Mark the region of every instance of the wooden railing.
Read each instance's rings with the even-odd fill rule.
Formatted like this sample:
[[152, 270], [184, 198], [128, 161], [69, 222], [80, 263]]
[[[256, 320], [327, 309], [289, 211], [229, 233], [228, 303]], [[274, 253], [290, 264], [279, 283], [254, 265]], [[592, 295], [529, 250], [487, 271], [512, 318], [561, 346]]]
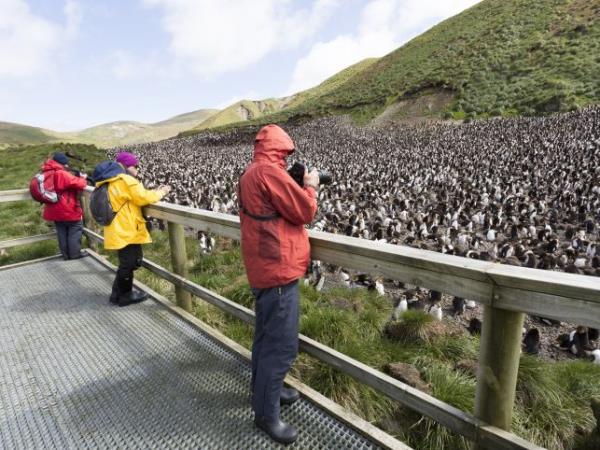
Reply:
[[[366, 365], [304, 336], [300, 335], [300, 347], [304, 351], [414, 410], [472, 441], [482, 448], [531, 449], [541, 448], [509, 432], [511, 424], [521, 344], [521, 335], [524, 313], [600, 328], [600, 278], [502, 265], [416, 249], [319, 232], [309, 231], [312, 257], [323, 261], [474, 300], [485, 306], [479, 362], [475, 416], [459, 410]], [[240, 239], [239, 219], [234, 216], [160, 202], [145, 208], [145, 214], [168, 222], [172, 258], [176, 274], [148, 260], [142, 261], [145, 268], [175, 285], [178, 304], [185, 309], [191, 306], [190, 293], [206, 301], [247, 323], [253, 324], [254, 312], [186, 279], [183, 226], [235, 239]], [[6, 195], [0, 192], [0, 202], [9, 196], [11, 200], [28, 199], [27, 191], [23, 189], [21, 198], [15, 190]], [[103, 237], [86, 226], [85, 232], [89, 238], [101, 242]]]

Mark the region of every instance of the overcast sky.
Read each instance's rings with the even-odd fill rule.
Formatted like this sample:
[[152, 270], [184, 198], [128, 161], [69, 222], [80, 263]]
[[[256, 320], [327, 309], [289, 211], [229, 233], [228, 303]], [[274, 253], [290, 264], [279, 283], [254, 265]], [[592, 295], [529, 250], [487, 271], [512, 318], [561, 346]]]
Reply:
[[367, 57], [383, 56], [437, 23], [475, 4], [477, 0], [93, 0], [0, 0], [0, 121], [9, 121], [64, 131], [79, 129], [115, 120], [159, 121], [175, 115], [203, 108], [222, 108], [242, 98], [259, 99], [284, 96], [313, 86], [346, 67]]

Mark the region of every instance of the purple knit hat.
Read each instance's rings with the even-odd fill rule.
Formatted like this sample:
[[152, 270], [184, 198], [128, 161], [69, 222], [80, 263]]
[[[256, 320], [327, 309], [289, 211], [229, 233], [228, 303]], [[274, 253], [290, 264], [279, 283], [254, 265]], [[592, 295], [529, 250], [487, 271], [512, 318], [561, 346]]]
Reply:
[[125, 168], [138, 165], [139, 161], [137, 157], [133, 154], [128, 152], [119, 152], [116, 157], [116, 161], [124, 166]]

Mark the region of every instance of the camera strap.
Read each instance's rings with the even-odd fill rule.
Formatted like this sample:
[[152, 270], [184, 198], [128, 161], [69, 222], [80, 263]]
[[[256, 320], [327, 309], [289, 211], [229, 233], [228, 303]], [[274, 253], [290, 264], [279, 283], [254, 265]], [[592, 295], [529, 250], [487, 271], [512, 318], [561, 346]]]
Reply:
[[[256, 215], [248, 211], [243, 204], [242, 200], [241, 191], [241, 183], [238, 183], [238, 202], [240, 209], [244, 214], [253, 219], [259, 221], [267, 221], [276, 219], [282, 216], [276, 210], [274, 213], [267, 215]], [[245, 170], [240, 176], [240, 181], [243, 174], [244, 176]]]

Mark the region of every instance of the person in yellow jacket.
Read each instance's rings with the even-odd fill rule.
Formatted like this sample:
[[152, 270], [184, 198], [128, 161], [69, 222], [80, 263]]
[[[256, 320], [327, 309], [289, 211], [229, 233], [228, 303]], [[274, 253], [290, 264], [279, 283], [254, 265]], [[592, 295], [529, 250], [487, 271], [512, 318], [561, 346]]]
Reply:
[[125, 306], [143, 301], [149, 296], [145, 293], [133, 291], [133, 274], [141, 265], [143, 254], [141, 245], [153, 242], [146, 226], [146, 221], [142, 213], [142, 207], [157, 202], [170, 192], [170, 187], [164, 186], [156, 190], [147, 190], [137, 178], [138, 168], [138, 158], [130, 152], [120, 152], [116, 158], [116, 162], [108, 161], [99, 164], [94, 170], [93, 177], [97, 187], [110, 182], [108, 190], [110, 203], [116, 214], [113, 220], [109, 225], [104, 227], [104, 248], [108, 250], [118, 250], [119, 265], [113, 285], [110, 302], [121, 306]]

